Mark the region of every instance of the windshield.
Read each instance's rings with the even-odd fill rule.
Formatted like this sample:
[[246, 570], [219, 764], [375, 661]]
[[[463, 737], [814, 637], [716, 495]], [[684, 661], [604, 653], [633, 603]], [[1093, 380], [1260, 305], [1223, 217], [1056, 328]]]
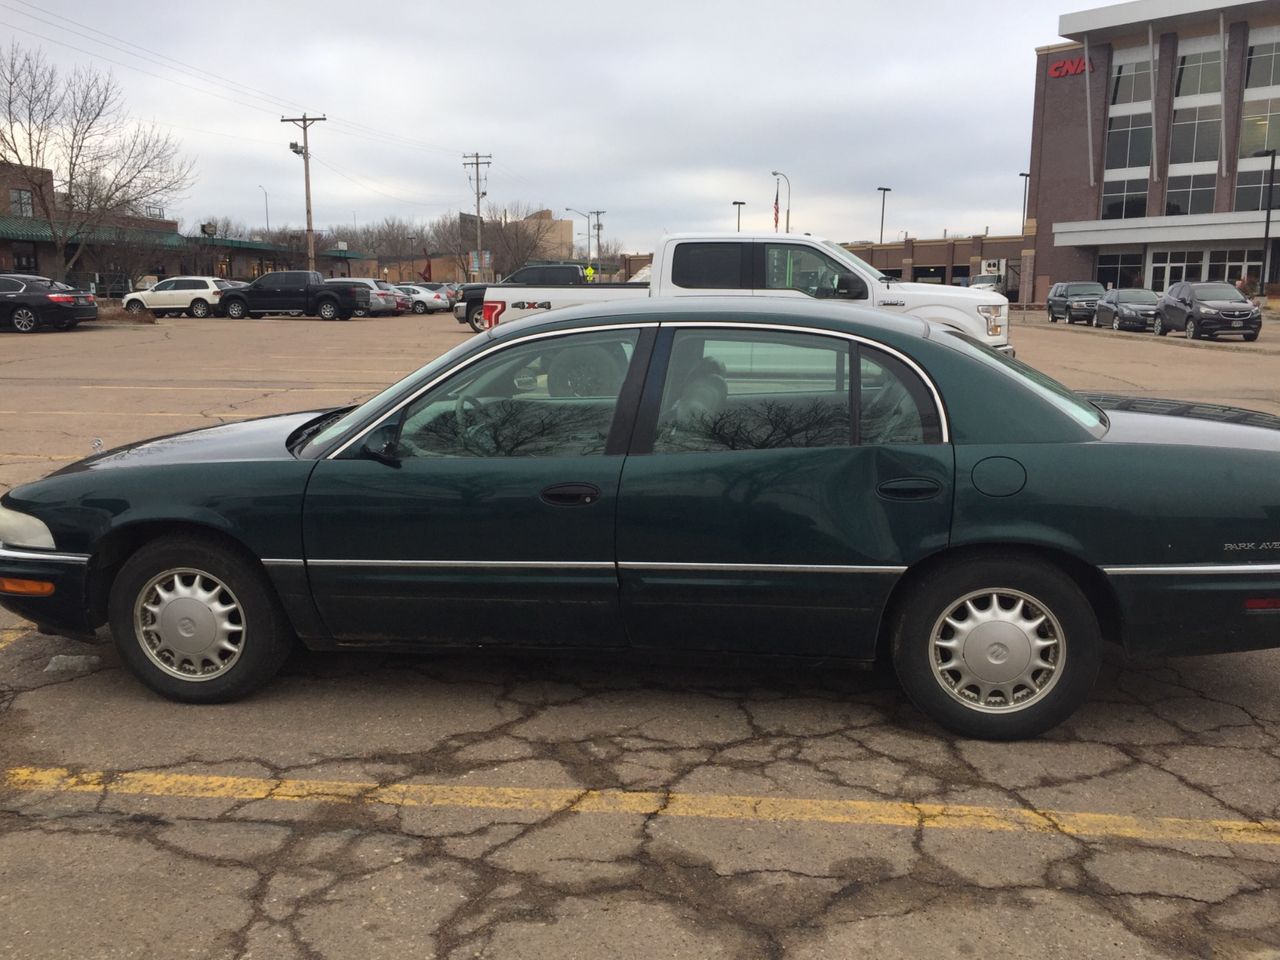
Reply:
[[964, 333], [948, 328], [946, 332], [955, 339], [952, 343], [990, 367], [1021, 382], [1024, 387], [1046, 401], [1097, 437], [1101, 437], [1109, 424], [1101, 410], [1049, 376], [1022, 362], [1002, 354]]
[[1077, 283], [1075, 284], [1069, 284], [1066, 293], [1067, 296], [1079, 296], [1100, 295], [1104, 293], [1104, 289], [1100, 283]]
[[1238, 290], [1229, 284], [1223, 283], [1204, 283], [1192, 285], [1197, 299], [1203, 301], [1220, 301], [1247, 302], [1247, 298]]
[[412, 392], [419, 385], [450, 366], [453, 362], [473, 349], [476, 340], [489, 334], [482, 334], [468, 339], [451, 350], [426, 364], [354, 408], [316, 434], [298, 454], [303, 457], [318, 456], [325, 448], [357, 425], [374, 416], [395, 397]]
[[1157, 304], [1158, 299], [1152, 291], [1144, 289], [1127, 289], [1118, 291], [1118, 302], [1123, 303], [1152, 304]]
[[971, 280], [970, 286], [981, 284], [988, 284], [995, 285], [998, 281], [998, 277], [995, 275], [979, 275]]
[[847, 264], [855, 265], [878, 280], [893, 280], [897, 279], [884, 274], [861, 259], [836, 242], [824, 240], [822, 245], [832, 252], [837, 259]]

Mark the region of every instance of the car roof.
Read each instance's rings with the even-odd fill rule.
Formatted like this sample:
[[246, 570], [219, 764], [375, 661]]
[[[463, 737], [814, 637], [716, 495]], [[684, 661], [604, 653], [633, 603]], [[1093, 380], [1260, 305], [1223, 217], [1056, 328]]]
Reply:
[[878, 340], [927, 339], [932, 325], [923, 319], [845, 303], [828, 303], [784, 297], [694, 296], [625, 299], [565, 308], [499, 324], [489, 330], [491, 336], [517, 335], [545, 328], [580, 327], [618, 323], [650, 323], [690, 321], [733, 321], [749, 323], [778, 323], [864, 336]]

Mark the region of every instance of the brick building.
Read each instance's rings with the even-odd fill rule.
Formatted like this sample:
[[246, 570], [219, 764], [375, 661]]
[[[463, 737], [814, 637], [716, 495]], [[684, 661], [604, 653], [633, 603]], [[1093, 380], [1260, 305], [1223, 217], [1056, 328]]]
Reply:
[[[1081, 279], [1161, 290], [1182, 279], [1261, 279], [1264, 261], [1265, 195], [1275, 150], [1280, 147], [1280, 5], [1273, 0], [1220, 5], [1202, 0], [1137, 0], [1060, 16], [1058, 33], [1069, 42], [1038, 49], [1022, 286], [1023, 299], [1042, 301], [1053, 281]], [[1278, 273], [1273, 239], [1270, 276], [1273, 286]], [[1270, 205], [1280, 208], [1280, 190], [1276, 190]]]

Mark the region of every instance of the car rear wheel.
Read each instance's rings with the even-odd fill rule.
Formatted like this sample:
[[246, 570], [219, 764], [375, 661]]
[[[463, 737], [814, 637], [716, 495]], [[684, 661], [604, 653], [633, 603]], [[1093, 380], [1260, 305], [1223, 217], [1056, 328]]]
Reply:
[[336, 301], [327, 299], [320, 302], [317, 306], [317, 315], [324, 320], [332, 320], [337, 319], [339, 311]]
[[241, 319], [245, 317], [247, 312], [245, 302], [238, 299], [234, 299], [226, 302], [225, 309], [227, 317], [234, 319]]
[[485, 328], [483, 316], [483, 304], [476, 304], [467, 309], [466, 320], [471, 329], [477, 333], [484, 332]]
[[32, 309], [27, 307], [18, 307], [12, 312], [10, 319], [13, 326], [19, 333], [32, 333], [38, 328], [38, 317]]
[[427, 311], [427, 305], [421, 301], [415, 301], [413, 307], [413, 312], [416, 314], [425, 314]]
[[111, 589], [109, 609], [112, 634], [123, 660], [145, 685], [170, 699], [195, 703], [227, 702], [247, 695], [274, 676], [291, 650], [292, 635], [285, 617], [261, 570], [244, 557], [213, 540], [166, 538], [146, 544], [123, 565]]
[[1201, 338], [1201, 333], [1194, 318], [1188, 317], [1185, 327], [1185, 335], [1187, 340], [1196, 340]]
[[187, 312], [194, 318], [205, 318], [209, 316], [210, 310], [208, 303], [202, 299], [195, 299], [190, 304]]
[[984, 559], [946, 567], [916, 585], [905, 599], [893, 641], [893, 663], [908, 697], [928, 716], [956, 734], [984, 739], [1011, 740], [1037, 736], [1066, 719], [1086, 700], [1099, 668], [1100, 633], [1093, 607], [1074, 581], [1054, 567], [1037, 560]]

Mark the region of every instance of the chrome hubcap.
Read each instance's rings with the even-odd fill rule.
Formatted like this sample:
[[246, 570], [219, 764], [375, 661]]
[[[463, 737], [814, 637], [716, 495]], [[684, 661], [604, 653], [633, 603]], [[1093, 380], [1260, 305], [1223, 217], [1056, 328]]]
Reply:
[[152, 578], [139, 593], [134, 612], [135, 635], [148, 658], [166, 674], [190, 681], [204, 681], [220, 675], [232, 666], [241, 655], [246, 624], [243, 610], [237, 599], [225, 584], [206, 572], [190, 568], [181, 568], [166, 571]]
[[1022, 710], [1046, 696], [1061, 675], [1066, 651], [1062, 627], [1050, 611], [1030, 595], [1011, 589], [983, 589], [959, 598], [936, 622], [931, 633], [931, 660], [935, 678], [950, 696], [971, 709], [986, 713], [1004, 713]]

